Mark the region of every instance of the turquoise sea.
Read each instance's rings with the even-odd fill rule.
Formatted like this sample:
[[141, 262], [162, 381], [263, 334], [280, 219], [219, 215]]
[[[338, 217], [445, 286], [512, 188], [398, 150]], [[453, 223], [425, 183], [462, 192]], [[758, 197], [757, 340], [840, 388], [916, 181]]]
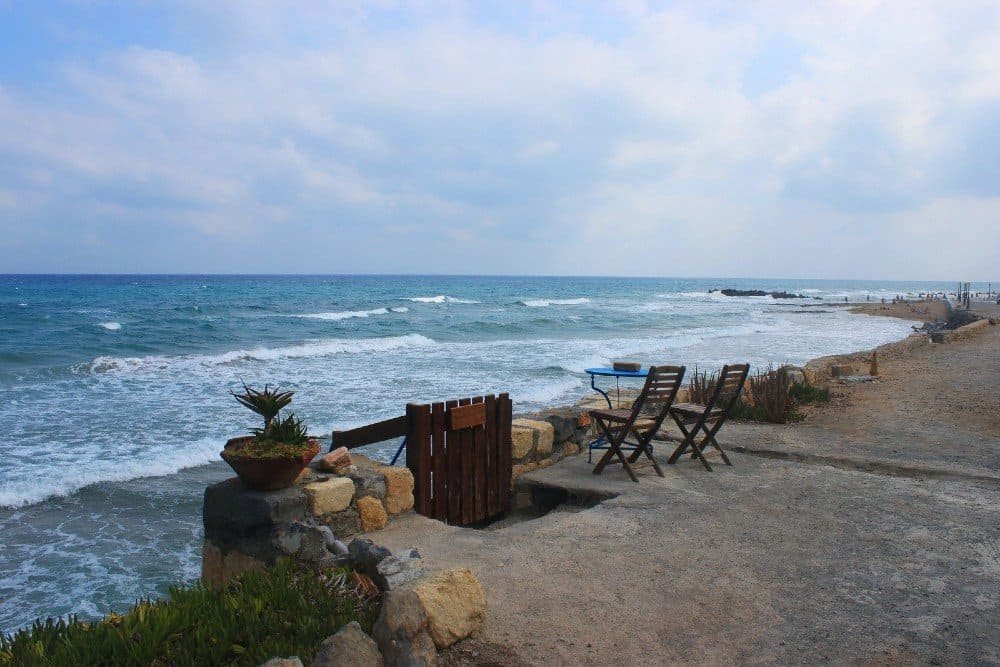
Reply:
[[[0, 276], [0, 584], [0, 630], [9, 632], [39, 617], [76, 613], [90, 618], [129, 606], [137, 597], [161, 595], [173, 583], [196, 579], [200, 569], [201, 497], [205, 485], [231, 475], [217, 455], [226, 439], [254, 425], [253, 416], [229, 397], [229, 389], [269, 383], [297, 392], [292, 406], [317, 434], [399, 415], [408, 401], [430, 401], [487, 392], [510, 391], [517, 412], [570, 403], [591, 391], [582, 369], [620, 359], [714, 367], [731, 360], [798, 364], [817, 356], [867, 348], [906, 336], [909, 322], [850, 314], [833, 304], [953, 289], [955, 284], [786, 280], [390, 276], [143, 276]], [[785, 290], [810, 296], [806, 300], [724, 297], [709, 288]], [[392, 449], [384, 445], [371, 453], [386, 458]]]

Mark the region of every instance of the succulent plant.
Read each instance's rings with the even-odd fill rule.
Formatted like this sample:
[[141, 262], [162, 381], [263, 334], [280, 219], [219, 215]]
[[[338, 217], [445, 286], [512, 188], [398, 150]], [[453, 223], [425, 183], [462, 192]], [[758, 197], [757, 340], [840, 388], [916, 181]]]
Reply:
[[291, 402], [294, 392], [280, 392], [276, 386], [273, 390], [266, 383], [263, 390], [256, 390], [247, 386], [244, 381], [243, 385], [244, 393], [240, 394], [230, 391], [234, 398], [243, 405], [264, 418], [264, 426], [263, 431], [267, 431], [271, 426], [273, 419], [278, 416], [279, 412]]

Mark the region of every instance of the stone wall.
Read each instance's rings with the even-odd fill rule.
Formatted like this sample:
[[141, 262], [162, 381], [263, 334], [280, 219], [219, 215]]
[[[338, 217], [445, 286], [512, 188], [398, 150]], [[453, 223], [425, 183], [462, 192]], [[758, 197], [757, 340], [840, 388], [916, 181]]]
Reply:
[[590, 419], [585, 404], [568, 408], [557, 408], [515, 418], [512, 422], [512, 456], [513, 466], [512, 475], [514, 479], [529, 471], [549, 466], [567, 456], [576, 454], [589, 444]]
[[323, 472], [312, 466], [306, 469], [291, 488], [266, 493], [249, 490], [235, 477], [208, 487], [204, 495], [203, 515], [205, 534], [203, 550], [202, 581], [215, 585], [251, 569], [261, 569], [284, 557], [323, 565], [336, 563], [348, 553], [344, 541], [355, 534], [377, 530], [386, 526], [391, 517], [412, 510], [414, 479], [407, 468], [381, 465], [357, 454], [351, 454], [352, 465], [344, 469], [343, 474]]

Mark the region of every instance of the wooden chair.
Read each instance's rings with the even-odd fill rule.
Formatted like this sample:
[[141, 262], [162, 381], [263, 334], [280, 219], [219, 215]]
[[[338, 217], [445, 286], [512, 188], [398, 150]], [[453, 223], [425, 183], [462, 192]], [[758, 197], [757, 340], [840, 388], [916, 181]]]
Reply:
[[[711, 397], [706, 405], [691, 403], [682, 403], [670, 407], [670, 414], [684, 435], [684, 439], [668, 460], [668, 464], [673, 464], [685, 453], [688, 448], [692, 448], [692, 458], [698, 458], [709, 472], [713, 469], [702, 454], [707, 446], [714, 446], [719, 452], [726, 465], [733, 465], [715, 438], [716, 434], [728, 417], [742, 390], [749, 372], [749, 364], [724, 365]], [[699, 442], [697, 438], [699, 431], [705, 433]]]
[[[598, 462], [593, 471], [594, 474], [600, 474], [613, 457], [617, 458], [633, 482], [639, 481], [630, 463], [635, 463], [641, 454], [645, 454], [651, 461], [657, 474], [663, 478], [663, 472], [653, 455], [651, 440], [664, 421], [673, 402], [686, 370], [684, 366], [652, 366], [649, 370], [643, 389], [630, 410], [590, 410], [589, 414], [608, 444], [607, 451]], [[629, 458], [624, 455], [623, 449], [635, 450]], [[627, 441], [629, 435], [635, 437], [634, 441]]]

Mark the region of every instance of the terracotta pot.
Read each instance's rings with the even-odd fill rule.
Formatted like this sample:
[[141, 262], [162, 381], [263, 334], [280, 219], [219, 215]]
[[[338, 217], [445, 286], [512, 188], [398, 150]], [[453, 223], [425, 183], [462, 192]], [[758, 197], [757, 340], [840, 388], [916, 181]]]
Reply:
[[290, 487], [301, 472], [319, 452], [319, 441], [310, 439], [310, 448], [303, 456], [268, 459], [264, 459], [242, 456], [240, 452], [244, 445], [254, 439], [254, 436], [243, 436], [228, 440], [221, 454], [222, 457], [236, 473], [245, 486], [255, 491], [273, 491]]

